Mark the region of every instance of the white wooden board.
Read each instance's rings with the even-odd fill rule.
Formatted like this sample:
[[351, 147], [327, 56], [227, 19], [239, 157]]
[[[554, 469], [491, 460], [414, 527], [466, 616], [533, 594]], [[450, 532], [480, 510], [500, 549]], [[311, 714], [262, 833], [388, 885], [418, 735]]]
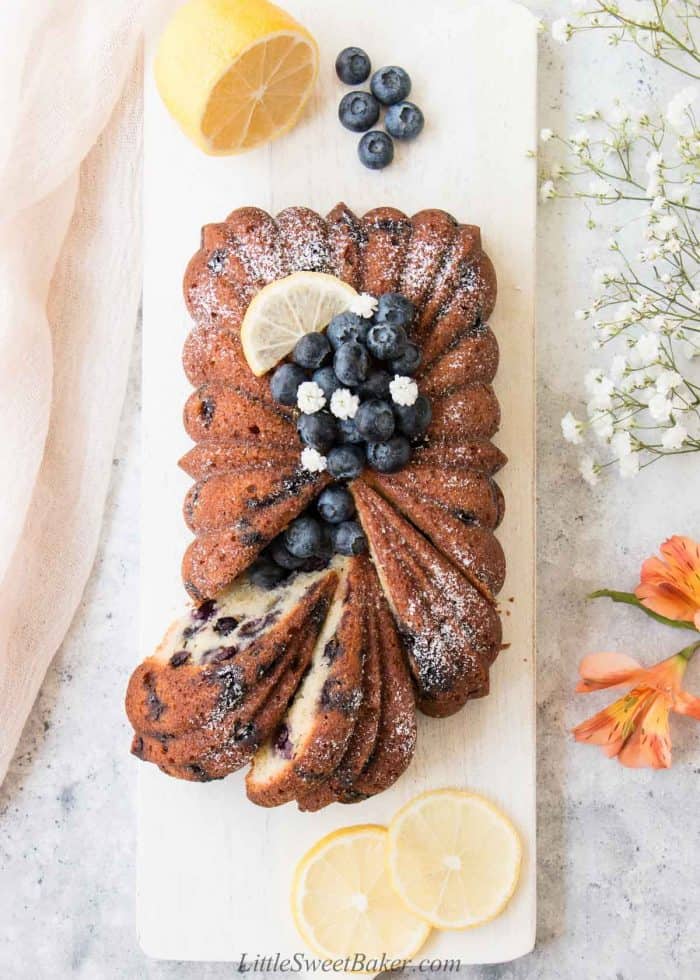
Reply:
[[[149, 65], [146, 76], [142, 584], [142, 655], [148, 654], [185, 601], [178, 570], [187, 538], [180, 507], [189, 482], [175, 462], [189, 446], [179, 419], [189, 390], [180, 365], [181, 346], [190, 326], [181, 295], [181, 280], [187, 261], [198, 246], [201, 225], [223, 219], [234, 207], [252, 203], [274, 212], [295, 203], [326, 212], [342, 199], [359, 214], [377, 205], [394, 205], [410, 213], [425, 207], [443, 207], [463, 221], [479, 224], [499, 277], [499, 302], [492, 323], [501, 345], [502, 359], [497, 384], [504, 421], [497, 442], [511, 459], [500, 480], [507, 499], [507, 516], [499, 533], [508, 557], [509, 577], [502, 594], [507, 648], [492, 671], [492, 694], [445, 722], [421, 718], [417, 754], [410, 769], [389, 792], [353, 807], [333, 806], [317, 815], [302, 815], [290, 806], [267, 812], [246, 801], [241, 773], [207, 786], [169, 780], [152, 766], [139, 767], [138, 929], [142, 947], [151, 956], [170, 959], [227, 960], [303, 952], [288, 910], [288, 895], [294, 863], [313, 842], [333, 828], [359, 822], [385, 822], [411, 795], [429, 788], [455, 784], [483, 792], [511, 814], [524, 840], [525, 858], [520, 886], [504, 915], [485, 927], [461, 933], [434, 933], [425, 950], [425, 956], [458, 958], [464, 963], [503, 962], [532, 949], [535, 926], [534, 496], [534, 369], [535, 165], [528, 157], [536, 142], [536, 25], [529, 12], [507, 0], [402, 0], [401, 6], [369, 0], [330, 4], [324, 0], [285, 0], [285, 6], [314, 32], [322, 52], [321, 82], [302, 123], [286, 138], [241, 158], [209, 159], [188, 144], [159, 102]], [[366, 47], [376, 65], [402, 63], [414, 78], [413, 96], [426, 113], [426, 130], [415, 144], [399, 148], [393, 166], [381, 173], [367, 172], [356, 159], [356, 137], [339, 127], [335, 110], [343, 90], [332, 71], [336, 52], [350, 43]]]

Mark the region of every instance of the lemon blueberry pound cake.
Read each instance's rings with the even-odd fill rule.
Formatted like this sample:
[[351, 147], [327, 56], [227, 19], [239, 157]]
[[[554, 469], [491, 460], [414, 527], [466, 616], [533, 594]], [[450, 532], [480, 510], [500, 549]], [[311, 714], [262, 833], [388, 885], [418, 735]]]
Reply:
[[201, 781], [219, 779], [251, 762], [246, 784], [249, 799], [265, 807], [295, 800], [303, 811], [362, 800], [390, 786], [410, 764], [416, 741], [416, 711], [446, 717], [489, 690], [489, 669], [501, 649], [501, 626], [495, 599], [505, 579], [505, 557], [494, 532], [502, 520], [505, 502], [494, 477], [507, 461], [492, 441], [501, 413], [491, 384], [498, 368], [498, 343], [488, 324], [496, 299], [496, 274], [481, 246], [480, 230], [436, 209], [409, 217], [394, 208], [380, 207], [359, 218], [341, 203], [325, 219], [307, 208], [289, 208], [274, 217], [255, 207], [237, 209], [224, 222], [203, 228], [201, 247], [189, 263], [184, 280], [185, 301], [195, 324], [184, 345], [183, 364], [194, 390], [184, 408], [184, 426], [194, 445], [180, 463], [193, 480], [183, 508], [193, 539], [182, 560], [183, 583], [194, 605], [130, 678], [126, 709], [135, 731], [132, 752], [176, 777]]

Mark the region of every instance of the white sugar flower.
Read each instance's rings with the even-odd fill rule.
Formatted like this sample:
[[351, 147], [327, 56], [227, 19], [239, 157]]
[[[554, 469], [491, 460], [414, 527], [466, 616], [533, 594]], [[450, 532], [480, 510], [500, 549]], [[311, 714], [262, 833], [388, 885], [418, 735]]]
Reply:
[[683, 382], [683, 378], [678, 372], [669, 370], [663, 370], [656, 380], [656, 388], [658, 393], [665, 395], [679, 386]]
[[665, 449], [672, 450], [680, 449], [688, 435], [688, 430], [681, 424], [675, 421], [674, 425], [666, 430], [662, 438], [662, 444]]
[[571, 38], [573, 33], [572, 26], [564, 16], [554, 21], [551, 26], [551, 34], [553, 39], [560, 43], [567, 43]]
[[637, 475], [639, 471], [639, 456], [637, 452], [632, 454], [623, 456], [619, 459], [619, 470], [620, 474], [623, 479], [630, 479]]
[[688, 86], [676, 94], [667, 106], [666, 117], [672, 126], [679, 132], [690, 132], [692, 129], [692, 123], [689, 111], [691, 107], [696, 100], [700, 91], [697, 86]]
[[410, 406], [414, 404], [418, 397], [418, 388], [417, 384], [412, 378], [405, 376], [395, 375], [389, 386], [392, 399], [396, 404], [403, 406]]
[[333, 415], [342, 420], [355, 419], [360, 403], [359, 397], [346, 388], [341, 388], [332, 393], [330, 405], [330, 409]]
[[584, 480], [592, 487], [596, 485], [599, 481], [599, 474], [597, 465], [592, 457], [588, 456], [584, 456], [581, 460], [580, 464], [579, 471]]
[[549, 142], [553, 138], [554, 134], [553, 130], [549, 128], [543, 128], [540, 133], [540, 138], [543, 143]]
[[302, 450], [301, 457], [301, 463], [303, 468], [309, 472], [316, 473], [325, 471], [327, 467], [327, 458], [317, 450], [311, 447], [307, 447]]
[[583, 438], [581, 433], [582, 425], [574, 416], [570, 410], [561, 420], [561, 428], [563, 436], [567, 442], [574, 444], [579, 444], [583, 442]]
[[300, 384], [297, 390], [297, 405], [300, 411], [306, 414], [312, 414], [322, 409], [326, 403], [326, 398], [322, 388], [313, 381], [308, 381]]
[[652, 212], [658, 213], [664, 210], [668, 207], [668, 202], [665, 197], [661, 196], [656, 196], [653, 201], [651, 207]]
[[367, 319], [371, 318], [377, 309], [378, 301], [375, 297], [367, 293], [361, 293], [352, 299], [349, 308], [350, 312]]
[[649, 414], [654, 421], [661, 422], [667, 421], [670, 419], [672, 404], [665, 394], [657, 393], [650, 398], [648, 405]]
[[632, 443], [630, 433], [626, 431], [617, 431], [613, 436], [611, 440], [611, 447], [614, 453], [620, 458], [624, 458], [632, 453]]
[[556, 194], [555, 186], [553, 180], [547, 180], [540, 186], [540, 198], [543, 203], [554, 198]]

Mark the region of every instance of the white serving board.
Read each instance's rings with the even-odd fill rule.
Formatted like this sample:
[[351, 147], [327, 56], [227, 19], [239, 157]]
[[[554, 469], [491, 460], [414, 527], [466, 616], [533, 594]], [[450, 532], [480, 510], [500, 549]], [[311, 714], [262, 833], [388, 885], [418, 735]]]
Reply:
[[[410, 213], [426, 207], [443, 207], [464, 222], [479, 223], [499, 276], [499, 299], [492, 325], [501, 343], [502, 359], [497, 384], [504, 424], [496, 441], [511, 459], [500, 479], [507, 501], [507, 516], [499, 533], [508, 557], [508, 579], [502, 594], [506, 649], [492, 671], [492, 694], [446, 721], [421, 719], [415, 761], [397, 785], [377, 798], [352, 807], [335, 805], [316, 815], [301, 815], [290, 805], [271, 811], [255, 808], [245, 797], [242, 773], [209, 785], [188, 784], [170, 779], [151, 766], [140, 767], [138, 803], [139, 833], [137, 916], [140, 941], [148, 955], [165, 959], [235, 961], [304, 951], [289, 914], [288, 896], [294, 864], [307, 848], [329, 830], [353, 823], [386, 822], [404, 801], [422, 790], [448, 785], [468, 787], [486, 794], [510, 814], [523, 837], [525, 857], [519, 889], [504, 914], [488, 926], [460, 933], [433, 933], [423, 955], [459, 959], [464, 963], [503, 962], [527, 953], [535, 942], [535, 858], [534, 539], [534, 394], [535, 164], [528, 154], [536, 145], [536, 22], [525, 9], [507, 0], [403, 0], [400, 6], [369, 0], [330, 4], [321, 0], [284, 0], [284, 5], [318, 37], [322, 58], [320, 86], [300, 125], [284, 139], [240, 158], [210, 159], [189, 145], [162, 107], [147, 67], [145, 102], [145, 264], [143, 369], [142, 655], [148, 654], [185, 601], [178, 568], [188, 537], [180, 511], [189, 480], [175, 465], [189, 444], [181, 425], [181, 409], [189, 390], [180, 365], [181, 347], [190, 326], [181, 296], [181, 280], [188, 259], [198, 247], [201, 225], [221, 220], [235, 207], [250, 204], [275, 212], [294, 203], [326, 212], [342, 199], [359, 214], [377, 205], [394, 205]], [[336, 52], [351, 42], [366, 47], [375, 65], [402, 63], [413, 75], [413, 96], [426, 112], [427, 128], [415, 144], [399, 148], [393, 166], [381, 173], [365, 171], [355, 156], [357, 137], [340, 128], [335, 111], [343, 90], [332, 71]]]

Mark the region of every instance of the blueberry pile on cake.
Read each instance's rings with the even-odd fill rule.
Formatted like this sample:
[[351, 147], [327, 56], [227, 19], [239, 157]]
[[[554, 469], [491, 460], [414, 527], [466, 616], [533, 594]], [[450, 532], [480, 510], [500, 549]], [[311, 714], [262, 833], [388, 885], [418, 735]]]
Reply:
[[[494, 531], [503, 517], [504, 499], [494, 479], [506, 459], [493, 443], [501, 413], [491, 384], [498, 366], [498, 345], [488, 323], [497, 296], [494, 269], [481, 247], [479, 230], [435, 209], [409, 217], [394, 208], [378, 208], [359, 218], [340, 204], [325, 218], [305, 208], [290, 208], [273, 217], [257, 208], [239, 208], [224, 223], [207, 226], [184, 278], [185, 300], [195, 324], [185, 343], [183, 362], [194, 390], [185, 407], [183, 424], [195, 444], [180, 463], [194, 481], [183, 510], [194, 538], [183, 559], [183, 580], [193, 605], [132, 676], [126, 698], [135, 754], [173, 776], [198, 781], [217, 779], [251, 763], [246, 782], [249, 799], [266, 807], [294, 800], [305, 810], [366, 799], [391, 785], [411, 762], [416, 739], [416, 711], [446, 717], [489, 690], [489, 669], [502, 645], [496, 598], [505, 578], [505, 558]], [[355, 290], [355, 299], [320, 329], [301, 336], [274, 370], [254, 375], [242, 351], [241, 326], [252, 301], [266, 285], [303, 270], [337, 277]]]

